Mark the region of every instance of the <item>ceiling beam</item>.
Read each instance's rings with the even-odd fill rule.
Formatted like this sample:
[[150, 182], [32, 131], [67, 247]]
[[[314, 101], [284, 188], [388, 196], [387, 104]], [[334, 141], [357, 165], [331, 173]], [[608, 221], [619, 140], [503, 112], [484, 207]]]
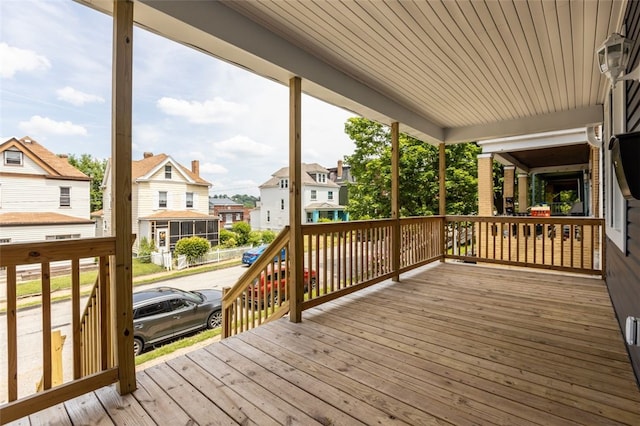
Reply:
[[535, 133], [548, 132], [589, 126], [603, 122], [603, 105], [596, 105], [587, 107], [512, 120], [455, 128], [445, 128], [445, 143], [450, 144], [496, 138]]

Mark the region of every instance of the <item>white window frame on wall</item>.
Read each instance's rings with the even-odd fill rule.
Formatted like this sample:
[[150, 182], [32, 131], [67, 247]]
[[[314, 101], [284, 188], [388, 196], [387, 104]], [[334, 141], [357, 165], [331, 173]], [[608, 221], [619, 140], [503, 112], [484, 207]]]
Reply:
[[[23, 153], [20, 151], [10, 149], [6, 151], [4, 151], [4, 164], [6, 165], [17, 166], [22, 166], [23, 164]], [[10, 157], [15, 154], [16, 154], [14, 159]]]
[[67, 208], [71, 207], [71, 187], [66, 186], [64, 187], [60, 187], [60, 192], [59, 207], [63, 208]]
[[627, 226], [627, 202], [624, 198], [618, 184], [608, 144], [611, 136], [626, 132], [626, 84], [620, 82], [613, 91], [608, 92], [610, 95], [605, 102], [605, 132], [603, 140], [604, 159], [605, 199], [605, 211], [606, 233], [607, 237], [626, 255]]

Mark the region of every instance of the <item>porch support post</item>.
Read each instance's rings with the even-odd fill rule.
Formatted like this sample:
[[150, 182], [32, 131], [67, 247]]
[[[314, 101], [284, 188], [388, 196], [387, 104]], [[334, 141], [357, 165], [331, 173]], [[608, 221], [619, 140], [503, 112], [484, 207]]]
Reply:
[[115, 328], [114, 332], [115, 356], [118, 364], [119, 376], [117, 387], [120, 394], [132, 393], [136, 388], [135, 363], [133, 349], [132, 244], [132, 209], [131, 202], [132, 152], [132, 77], [133, 27], [133, 2], [129, 0], [114, 0], [113, 19], [112, 124], [112, 201], [111, 228], [116, 240], [115, 254], [110, 264], [112, 312], [112, 322]]
[[301, 79], [293, 76], [290, 80], [290, 98], [289, 163], [289, 208], [290, 240], [289, 244], [290, 250], [290, 266], [293, 285], [291, 289], [290, 306], [290, 320], [297, 323], [301, 321], [304, 291], [303, 286], [304, 277], [303, 262], [304, 250], [301, 226], [302, 208], [302, 196], [301, 151]]
[[493, 188], [493, 154], [478, 154], [478, 216], [493, 216], [494, 193]]
[[443, 216], [446, 215], [446, 188], [445, 184], [446, 166], [446, 157], [445, 144], [440, 142], [439, 147], [439, 210], [439, 215]]
[[529, 207], [528, 198], [529, 190], [528, 192], [529, 184], [529, 177], [527, 173], [518, 173], [518, 213], [526, 213]]
[[[514, 208], [515, 178], [515, 166], [504, 166], [503, 193], [503, 214], [514, 214]], [[508, 202], [507, 199], [511, 199], [511, 202]], [[511, 207], [511, 211], [506, 210]]]
[[400, 216], [399, 212], [400, 208], [399, 193], [399, 123], [394, 121], [391, 125], [391, 139], [392, 143], [391, 156], [391, 217], [394, 219], [392, 231], [392, 269], [394, 273], [392, 280], [397, 282], [400, 281], [400, 260], [401, 246], [402, 242], [400, 236]]

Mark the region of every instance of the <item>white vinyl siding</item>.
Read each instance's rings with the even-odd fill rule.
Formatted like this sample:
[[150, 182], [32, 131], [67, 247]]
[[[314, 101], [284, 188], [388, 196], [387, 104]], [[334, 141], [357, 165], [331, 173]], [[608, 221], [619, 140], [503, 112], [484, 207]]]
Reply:
[[71, 224], [55, 225], [51, 224], [27, 226], [6, 226], [2, 227], [2, 238], [9, 239], [11, 243], [29, 242], [36, 241], [44, 241], [46, 236], [63, 235], [77, 235], [81, 238], [91, 238], [95, 236], [95, 227], [94, 223], [88, 223], [86, 224]]

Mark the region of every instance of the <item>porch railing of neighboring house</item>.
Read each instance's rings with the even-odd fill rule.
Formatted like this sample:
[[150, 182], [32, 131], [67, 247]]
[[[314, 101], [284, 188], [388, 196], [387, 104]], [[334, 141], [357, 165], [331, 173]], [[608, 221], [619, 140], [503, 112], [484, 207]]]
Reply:
[[604, 220], [593, 218], [557, 217], [517, 217], [509, 216], [489, 217], [467, 216], [446, 216], [447, 240], [447, 258], [476, 262], [480, 262], [555, 270], [593, 275], [604, 275]]
[[[7, 365], [1, 367], [7, 372], [6, 379], [8, 402], [0, 407], [0, 417], [3, 423], [16, 419], [117, 381], [118, 373], [112, 353], [109, 275], [109, 257], [115, 254], [115, 237], [61, 241], [7, 244], [0, 246], [0, 266], [6, 268], [7, 286], [6, 332], [7, 346]], [[28, 348], [29, 352], [37, 350], [43, 354], [42, 365], [43, 392], [32, 394], [18, 389], [26, 389], [34, 383], [18, 383], [20, 356], [18, 341], [17, 280], [17, 267], [33, 264], [41, 264], [41, 292], [42, 342], [40, 348]], [[52, 387], [52, 361], [51, 354], [52, 310], [50, 264], [59, 261], [71, 261], [71, 339], [73, 358], [73, 380]], [[80, 259], [96, 258], [99, 266], [96, 280], [84, 311], [80, 310], [81, 297], [80, 284]]]

